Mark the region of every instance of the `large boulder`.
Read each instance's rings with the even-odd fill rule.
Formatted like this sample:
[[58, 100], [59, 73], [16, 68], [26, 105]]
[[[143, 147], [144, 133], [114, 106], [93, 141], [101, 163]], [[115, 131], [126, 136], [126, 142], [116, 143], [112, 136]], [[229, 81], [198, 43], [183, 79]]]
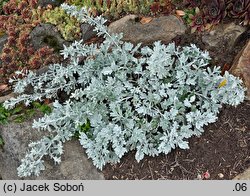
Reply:
[[36, 50], [45, 46], [48, 46], [55, 49], [55, 51], [59, 51], [59, 50], [63, 49], [63, 45], [69, 45], [70, 43], [63, 39], [62, 35], [60, 33], [56, 27], [57, 26], [48, 23], [44, 24], [42, 23], [34, 28], [30, 34], [30, 39], [33, 46]]
[[181, 35], [185, 33], [186, 29], [186, 27], [182, 21], [175, 16], [173, 15], [166, 16], [162, 16], [157, 18], [153, 18], [149, 23], [143, 24], [138, 20], [138, 16], [134, 15], [128, 15], [110, 24], [108, 28], [109, 28], [109, 32], [114, 33], [123, 33], [123, 40], [131, 42], [135, 44], [137, 43], [150, 44], [156, 41], [160, 40], [166, 43], [168, 43], [178, 35]]
[[[10, 123], [6, 125], [0, 125], [0, 134], [5, 142], [4, 146], [0, 150], [0, 177], [4, 180], [14, 180], [23, 179], [18, 177], [17, 172], [17, 167], [19, 166], [27, 151], [28, 145], [31, 141], [36, 141], [40, 139], [45, 133], [43, 132], [39, 132], [31, 128], [33, 122], [25, 122], [20, 124]], [[25, 179], [54, 180], [93, 180], [104, 179], [103, 174], [98, 171], [92, 164], [91, 160], [88, 160], [87, 156], [78, 141], [72, 140], [73, 141], [66, 142], [64, 146], [64, 153], [62, 157], [62, 161], [60, 165], [55, 165], [53, 161], [46, 158], [45, 163], [46, 170], [42, 171], [41, 175], [37, 177], [35, 176], [25, 178]]]
[[219, 48], [225, 50], [229, 50], [233, 49], [233, 48], [237, 42], [238, 38], [246, 31], [246, 28], [239, 25], [237, 25], [234, 23], [230, 23], [226, 24], [219, 24], [216, 26], [210, 31], [205, 31], [202, 35], [202, 42], [208, 45], [206, 46]]
[[247, 88], [247, 99], [250, 100], [250, 40], [249, 40], [246, 45], [239, 53], [236, 57], [232, 66], [230, 70], [230, 72], [234, 75], [239, 77], [243, 80], [245, 85]]

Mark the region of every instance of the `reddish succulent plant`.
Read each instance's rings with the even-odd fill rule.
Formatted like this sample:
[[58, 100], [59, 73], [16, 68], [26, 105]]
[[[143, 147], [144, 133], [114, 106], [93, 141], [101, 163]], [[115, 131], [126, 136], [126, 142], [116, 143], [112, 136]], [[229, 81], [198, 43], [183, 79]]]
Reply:
[[228, 4], [227, 8], [229, 11], [229, 15], [234, 18], [245, 18], [248, 14], [249, 16], [250, 0], [230, 0]]
[[171, 12], [174, 8], [173, 4], [172, 4], [171, 0], [160, 0], [162, 1], [157, 1], [153, 2], [150, 6], [150, 9], [151, 13], [155, 14], [161, 12], [163, 14], [167, 15], [171, 13]]
[[203, 11], [207, 22], [209, 23], [216, 24], [220, 22], [226, 15], [226, 10], [225, 1], [223, 0], [204, 0], [203, 3]]
[[198, 7], [196, 7], [194, 13], [195, 14], [189, 14], [189, 16], [188, 16], [190, 21], [191, 31], [191, 33], [194, 33], [196, 31], [201, 32], [199, 31], [204, 31], [206, 24], [205, 18], [203, 12], [202, 13]]
[[162, 7], [162, 13], [165, 15], [169, 15], [175, 8], [175, 7], [172, 2], [171, 0], [165, 0], [164, 2], [163, 0]]
[[245, 18], [243, 22], [244, 25], [250, 25], [250, 8], [249, 6], [246, 16], [245, 14]]
[[152, 5], [150, 7], [150, 11], [154, 14], [155, 14], [161, 10], [161, 7], [160, 2], [156, 2], [152, 3]]
[[186, 5], [194, 8], [196, 7], [200, 7], [201, 3], [201, 0], [186, 0]]
[[18, 1], [14, 0], [10, 0], [9, 2], [5, 4], [3, 9], [5, 14], [0, 16], [0, 32], [3, 32], [8, 35], [8, 39], [6, 44], [4, 46], [0, 55], [1, 64], [0, 65], [0, 83], [8, 83], [9, 78], [14, 75], [15, 71], [19, 70], [28, 69], [36, 69], [40, 67], [49, 63], [56, 63], [59, 59], [58, 55], [54, 54], [53, 49], [46, 47], [39, 49], [36, 52], [30, 43], [29, 35], [32, 30], [39, 21], [39, 17], [32, 12], [34, 7], [37, 3], [37, 0], [22, 0]]

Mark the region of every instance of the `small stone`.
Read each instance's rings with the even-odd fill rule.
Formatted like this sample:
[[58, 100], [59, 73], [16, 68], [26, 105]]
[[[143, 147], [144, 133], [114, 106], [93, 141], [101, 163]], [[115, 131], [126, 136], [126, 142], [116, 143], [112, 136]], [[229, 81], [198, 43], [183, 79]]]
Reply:
[[5, 43], [6, 43], [8, 39], [8, 35], [2, 35], [4, 36], [0, 36], [0, 52], [1, 52], [3, 48]]
[[203, 179], [201, 174], [198, 174], [197, 176], [197, 180], [202, 180]]
[[94, 37], [96, 34], [96, 33], [97, 32], [93, 31], [94, 27], [87, 23], [83, 23], [80, 25], [81, 33], [81, 38], [83, 41], [84, 42], [89, 39]]
[[220, 173], [219, 172], [218, 177], [222, 179], [223, 177], [224, 179], [224, 174]]
[[231, 73], [236, 76], [241, 78], [243, 81], [247, 89], [247, 92], [246, 99], [250, 100], [250, 41], [248, 41], [248, 42], [244, 48], [242, 50], [236, 57], [230, 70], [228, 71]]
[[210, 174], [207, 170], [203, 175], [204, 179], [209, 179], [210, 178]]
[[184, 23], [177, 17], [173, 15], [166, 16], [162, 16], [157, 18], [153, 18], [149, 23], [143, 24], [140, 21], [138, 16], [136, 15], [128, 15], [110, 24], [108, 28], [110, 33], [123, 33], [123, 38], [121, 38], [125, 41], [131, 42], [135, 44], [140, 43], [146, 44], [150, 44], [156, 41], [163, 41], [164, 43], [168, 43], [178, 35], [183, 35], [187, 29]]

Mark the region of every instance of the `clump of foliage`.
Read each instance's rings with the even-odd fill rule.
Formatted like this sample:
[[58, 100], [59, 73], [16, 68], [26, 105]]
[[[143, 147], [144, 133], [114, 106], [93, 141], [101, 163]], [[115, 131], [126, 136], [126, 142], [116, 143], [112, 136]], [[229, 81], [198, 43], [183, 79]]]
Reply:
[[203, 0], [186, 0], [186, 6], [193, 7], [193, 8], [198, 7], [201, 5], [201, 1]]
[[4, 4], [8, 2], [10, 0], [0, 0], [0, 14], [2, 14], [3, 10], [3, 8]]
[[160, 12], [168, 14], [172, 9], [172, 5], [170, 0], [139, 0], [141, 1], [135, 0], [130, 0], [126, 1], [122, 0], [86, 0], [88, 1], [80, 0], [66, 0], [67, 3], [78, 6], [83, 7], [83, 6], [88, 8], [90, 12], [95, 13], [102, 13], [106, 15], [110, 15], [116, 17], [117, 17], [122, 13], [131, 13], [140, 14], [138, 13], [145, 14], [152, 13], [154, 14], [158, 12]]
[[171, 0], [161, 0], [159, 1], [155, 1], [150, 4], [150, 12], [154, 14], [159, 13], [165, 14], [167, 15], [171, 13], [174, 9], [174, 5], [173, 5]]
[[218, 24], [226, 15], [226, 6], [224, 0], [214, 0], [210, 1], [205, 1], [204, 5], [203, 6], [203, 12], [206, 19], [207, 23], [214, 24]]
[[5, 108], [4, 108], [2, 103], [0, 103], [0, 124], [5, 124], [7, 122], [7, 118], [10, 116], [10, 112]]
[[31, 118], [32, 117], [38, 112], [40, 112], [44, 114], [48, 114], [52, 111], [50, 107], [45, 103], [41, 103], [34, 101], [31, 105], [30, 107], [26, 107], [22, 104], [19, 104], [14, 107], [16, 108], [11, 109], [7, 109], [3, 107], [3, 103], [0, 103], [0, 124], [5, 124], [11, 120], [12, 121], [18, 123], [20, 123]]
[[57, 7], [53, 9], [48, 9], [43, 12], [42, 18], [44, 22], [54, 24], [59, 30], [65, 40], [67, 40], [71, 41], [77, 39], [79, 39], [81, 34], [80, 31], [81, 31], [80, 27], [80, 23], [73, 17], [68, 15], [62, 8], [58, 7]]
[[[117, 163], [125, 153], [134, 150], [136, 151], [135, 157], [138, 162], [146, 155], [155, 156], [161, 153], [167, 153], [176, 148], [188, 149], [188, 137], [202, 135], [204, 125], [215, 122], [220, 109], [224, 103], [235, 106], [242, 102], [244, 98], [244, 89], [242, 85], [242, 81], [226, 72], [224, 76], [220, 75], [220, 68], [216, 67], [212, 69], [208, 66], [210, 58], [207, 52], [203, 52], [194, 45], [187, 47], [177, 47], [173, 44], [166, 45], [156, 42], [151, 47], [131, 44], [127, 42], [121, 42], [121, 34], [109, 34], [105, 25], [106, 20], [101, 17], [91, 17], [85, 7], [80, 10], [76, 7], [63, 4], [62, 8], [68, 13], [82, 21], [94, 26], [99, 35], [104, 37], [103, 43], [87, 45], [78, 40], [68, 47], [64, 48], [61, 53], [69, 62], [67, 66], [56, 64], [50, 65], [48, 72], [38, 76], [30, 70], [25, 79], [15, 81], [15, 92], [21, 94], [16, 98], [12, 98], [4, 103], [5, 108], [11, 108], [23, 101], [28, 106], [33, 100], [41, 100], [45, 98], [56, 98], [57, 92], [61, 90], [68, 94], [69, 99], [62, 103], [54, 100], [52, 112], [39, 119], [33, 123], [33, 128], [43, 131], [48, 130], [50, 134], [35, 142], [29, 143], [30, 151], [26, 155], [18, 169], [18, 176], [39, 175], [41, 170], [45, 169], [43, 157], [48, 156], [60, 164], [63, 151], [63, 143], [75, 136], [79, 138], [80, 143], [86, 150], [87, 155], [92, 159], [95, 166], [101, 169], [108, 163]], [[31, 85], [35, 88], [33, 94], [24, 94], [27, 85]], [[80, 57], [86, 59], [79, 62]]]
[[191, 33], [194, 33], [196, 31], [204, 31], [206, 28], [206, 24], [207, 26], [205, 18], [203, 14], [197, 6], [195, 9], [187, 10], [185, 15], [184, 18], [190, 26], [191, 28]]
[[[194, 32], [194, 30], [201, 31], [208, 29], [222, 21], [226, 16], [233, 18], [235, 18], [241, 20], [243, 25], [249, 25], [250, 21], [250, 0], [231, 0], [227, 1], [223, 0], [203, 0], [199, 1], [195, 0], [189, 0], [187, 5], [191, 7], [186, 10], [185, 9], [186, 14], [184, 18], [191, 27], [191, 31]], [[205, 28], [199, 28], [200, 26], [200, 22], [201, 22], [200, 18], [202, 18], [203, 22], [203, 27]], [[199, 12], [195, 12], [198, 8]], [[198, 19], [199, 23], [197, 20]], [[193, 25], [196, 24], [198, 25]]]
[[8, 35], [8, 40], [1, 52], [0, 57], [1, 61], [0, 68], [0, 83], [8, 83], [9, 78], [13, 76], [15, 71], [25, 69], [37, 69], [43, 65], [54, 63], [58, 61], [58, 55], [54, 54], [54, 50], [46, 46], [37, 50], [34, 49], [30, 43], [29, 35], [33, 28], [41, 22], [40, 12], [39, 9], [35, 9], [37, 4], [37, 0], [22, 0], [18, 1], [14, 0], [10, 0], [9, 2], [4, 5], [3, 9], [4, 15], [0, 15], [0, 32], [3, 32]]
[[227, 9], [229, 10], [228, 12], [229, 16], [233, 17], [234, 18], [240, 18], [244, 20], [243, 22], [245, 26], [250, 24], [250, 0], [229, 0], [227, 4]]

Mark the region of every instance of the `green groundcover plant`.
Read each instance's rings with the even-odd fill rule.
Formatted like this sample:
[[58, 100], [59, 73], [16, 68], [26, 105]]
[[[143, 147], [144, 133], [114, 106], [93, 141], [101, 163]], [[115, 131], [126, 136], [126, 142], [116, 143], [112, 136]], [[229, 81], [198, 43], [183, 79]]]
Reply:
[[[231, 75], [227, 71], [223, 77], [218, 67], [208, 68], [210, 58], [208, 53], [200, 50], [194, 45], [181, 48], [173, 44], [165, 45], [158, 41], [151, 46], [134, 45], [130, 43], [121, 41], [122, 35], [118, 34], [110, 34], [105, 24], [105, 19], [99, 16], [94, 18], [89, 15], [86, 9], [62, 4], [61, 7], [68, 13], [82, 22], [86, 22], [94, 26], [99, 36], [103, 36], [104, 40], [101, 44], [84, 45], [79, 40], [67, 47], [65, 46], [61, 53], [69, 62], [67, 66], [59, 64], [52, 64], [47, 72], [39, 76], [30, 71], [26, 74], [26, 78], [19, 80], [12, 80], [15, 84], [15, 92], [20, 95], [16, 98], [12, 98], [4, 103], [5, 108], [13, 108], [17, 103], [24, 102], [27, 106], [35, 100], [41, 100], [45, 98], [54, 98], [53, 108], [51, 113], [33, 122], [33, 128], [43, 131], [48, 131], [49, 135], [45, 136], [40, 140], [29, 144], [29, 150], [18, 168], [18, 176], [40, 175], [41, 170], [45, 169], [43, 159], [45, 155], [53, 159], [55, 163], [60, 163], [63, 152], [63, 143], [77, 135], [81, 144], [86, 151], [88, 157], [92, 159], [95, 166], [101, 170], [106, 163], [117, 163], [124, 154], [132, 150], [136, 151], [135, 157], [137, 161], [142, 160], [145, 155], [156, 156], [162, 153], [168, 154], [174, 148], [188, 149], [188, 137], [202, 135], [204, 125], [215, 122], [220, 109], [224, 103], [235, 106], [244, 100], [244, 88], [241, 80]], [[56, 100], [58, 90], [68, 93], [69, 99], [63, 103]], [[24, 94], [27, 85], [33, 86], [34, 94]]]

